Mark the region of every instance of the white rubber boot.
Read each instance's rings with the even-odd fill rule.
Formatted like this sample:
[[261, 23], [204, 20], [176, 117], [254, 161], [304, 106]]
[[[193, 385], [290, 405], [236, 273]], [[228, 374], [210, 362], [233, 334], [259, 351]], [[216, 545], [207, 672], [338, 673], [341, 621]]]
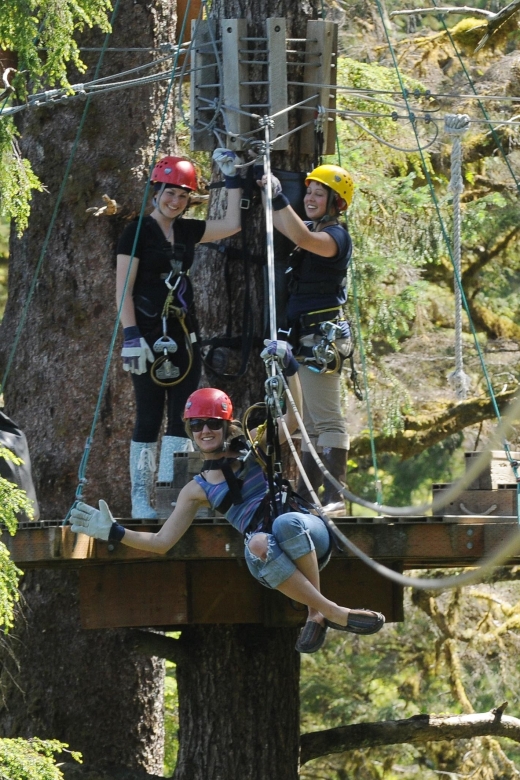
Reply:
[[157, 442], [147, 443], [132, 441], [130, 449], [130, 464], [132, 512], [132, 518], [139, 519], [157, 519], [157, 514], [151, 505], [151, 495], [156, 465]]
[[157, 478], [157, 482], [164, 483], [172, 483], [174, 476], [174, 453], [190, 452], [194, 451], [191, 439], [183, 437], [166, 435], [162, 438], [159, 467]]

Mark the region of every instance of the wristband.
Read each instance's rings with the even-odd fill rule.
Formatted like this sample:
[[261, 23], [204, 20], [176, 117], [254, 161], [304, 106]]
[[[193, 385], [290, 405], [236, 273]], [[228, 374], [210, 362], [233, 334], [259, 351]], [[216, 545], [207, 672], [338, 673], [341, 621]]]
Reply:
[[130, 326], [123, 329], [124, 341], [129, 341], [135, 339], [141, 339], [141, 334], [138, 326]]
[[233, 176], [229, 176], [225, 175], [224, 177], [225, 187], [227, 189], [242, 189], [242, 179], [239, 173]]
[[109, 532], [108, 541], [121, 541], [125, 534], [126, 529], [121, 525], [116, 522], [113, 522]]
[[288, 199], [283, 193], [279, 193], [276, 197], [272, 199], [272, 206], [274, 211], [279, 211], [285, 208], [290, 205], [290, 201]]
[[284, 369], [284, 372], [287, 377], [290, 377], [296, 374], [299, 370], [300, 365], [293, 354], [288, 364]]

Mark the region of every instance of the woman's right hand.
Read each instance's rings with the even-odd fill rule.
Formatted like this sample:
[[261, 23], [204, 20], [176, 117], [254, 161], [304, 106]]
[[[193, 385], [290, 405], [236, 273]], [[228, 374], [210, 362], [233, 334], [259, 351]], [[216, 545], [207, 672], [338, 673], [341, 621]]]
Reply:
[[[273, 200], [275, 198], [282, 193], [282, 187], [281, 183], [277, 177], [271, 174], [271, 196]], [[262, 191], [265, 191], [267, 184], [267, 176], [265, 173], [260, 180], [257, 180], [257, 184]]]
[[124, 341], [121, 356], [123, 360], [123, 370], [131, 372], [139, 375], [147, 371], [147, 361], [154, 363], [154, 356], [149, 346], [145, 340], [141, 335], [137, 326], [124, 328]]

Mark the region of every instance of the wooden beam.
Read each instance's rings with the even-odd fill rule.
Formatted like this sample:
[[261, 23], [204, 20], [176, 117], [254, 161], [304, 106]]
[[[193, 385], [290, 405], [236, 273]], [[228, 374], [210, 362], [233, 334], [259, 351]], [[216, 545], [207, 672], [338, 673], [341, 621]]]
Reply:
[[[269, 105], [268, 114], [272, 115], [287, 108], [288, 102], [287, 79], [286, 22], [285, 18], [268, 18], [266, 22], [268, 57]], [[280, 136], [285, 135], [288, 131], [288, 113], [286, 112], [274, 119], [274, 126], [271, 134], [273, 150], [287, 150], [289, 146], [289, 137], [283, 138], [279, 141], [275, 140]]]
[[[367, 554], [382, 562], [400, 562], [404, 568], [450, 567], [473, 564], [507, 538], [517, 527], [516, 517], [467, 517], [460, 518], [415, 518], [406, 522], [381, 522], [375, 519], [374, 523], [338, 521], [339, 529]], [[14, 538], [4, 531], [1, 538], [16, 563], [23, 568], [49, 568], [57, 566], [78, 566], [112, 561], [131, 562], [150, 560], [162, 560], [160, 556], [129, 548], [119, 543], [97, 541], [83, 535], [75, 535], [58, 521], [54, 523], [23, 523]], [[227, 522], [217, 523], [194, 523], [167, 556], [168, 560], [243, 560], [243, 538]], [[158, 531], [159, 524], [136, 524], [135, 521], [122, 519], [122, 523], [137, 530]], [[334, 556], [356, 559], [352, 553], [339, 553], [335, 551]], [[520, 562], [520, 555], [515, 558], [515, 562]]]
[[211, 105], [208, 101], [215, 101], [220, 92], [219, 78], [216, 55], [216, 24], [214, 20], [199, 20], [199, 22], [193, 21], [191, 34], [193, 43], [191, 58], [190, 101], [190, 113], [192, 130], [191, 134], [190, 149], [196, 151], [212, 151], [216, 146], [215, 136], [211, 130], [206, 130], [204, 126], [212, 116]]
[[245, 108], [244, 105], [251, 103], [249, 86], [244, 82], [248, 82], [249, 67], [245, 62], [245, 54], [241, 51], [247, 47], [243, 39], [247, 37], [247, 19], [222, 19], [221, 24], [222, 58], [223, 66], [222, 73], [224, 102], [225, 106], [224, 113], [228, 134], [227, 147], [234, 150], [242, 150], [243, 142], [239, 136], [249, 132], [251, 122], [250, 117], [245, 113], [239, 113], [236, 109], [245, 112], [250, 112], [251, 108]]
[[[173, 629], [189, 624], [214, 624], [259, 623], [270, 627], [298, 625], [306, 620], [307, 609], [292, 602], [279, 593], [262, 586], [251, 576], [243, 560], [233, 560], [191, 561], [187, 562], [167, 560], [124, 563], [118, 562], [82, 567], [79, 572], [80, 590], [80, 613], [83, 627], [89, 629], [150, 626]], [[340, 603], [356, 607], [363, 606], [383, 611], [388, 622], [403, 620], [402, 589], [393, 586], [385, 579], [358, 562], [337, 557], [322, 571], [322, 591], [328, 597]]]

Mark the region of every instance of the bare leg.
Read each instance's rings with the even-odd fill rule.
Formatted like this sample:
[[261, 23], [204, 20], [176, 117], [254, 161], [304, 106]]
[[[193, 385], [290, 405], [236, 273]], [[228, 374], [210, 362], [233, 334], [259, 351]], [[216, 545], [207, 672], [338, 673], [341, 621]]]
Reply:
[[[309, 611], [308, 619], [322, 624], [325, 618], [342, 625], [347, 625], [349, 609], [341, 607], [325, 598], [320, 591], [319, 572], [316, 554], [314, 550], [293, 561], [298, 568], [290, 577], [278, 586], [277, 590], [295, 601], [305, 604]], [[266, 560], [267, 550], [267, 535], [263, 533], [257, 533], [249, 540], [248, 545], [251, 552], [262, 560]]]
[[[316, 591], [320, 592], [320, 582], [318, 565], [315, 550], [295, 560], [294, 562], [297, 568], [315, 589]], [[318, 610], [307, 604], [308, 608], [308, 619], [318, 623], [324, 624], [324, 615]]]
[[[349, 609], [338, 605], [324, 597], [321, 593], [307, 577], [298, 569], [289, 578], [279, 585], [277, 589], [289, 598], [304, 604], [309, 608], [309, 615], [311, 610], [338, 624], [346, 625], [348, 620]], [[302, 557], [307, 559], [310, 554]], [[297, 563], [303, 559], [298, 559]]]

